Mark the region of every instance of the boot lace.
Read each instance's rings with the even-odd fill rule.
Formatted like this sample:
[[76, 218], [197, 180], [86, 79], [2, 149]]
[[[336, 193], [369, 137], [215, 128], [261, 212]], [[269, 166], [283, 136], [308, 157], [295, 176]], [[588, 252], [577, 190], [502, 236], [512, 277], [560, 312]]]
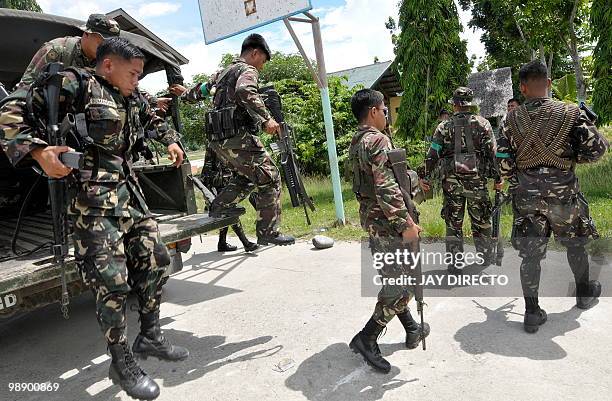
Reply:
[[134, 358], [132, 353], [127, 343], [122, 343], [122, 347], [125, 357], [125, 363], [128, 371], [133, 377], [135, 379], [139, 378], [145, 374], [138, 364]]

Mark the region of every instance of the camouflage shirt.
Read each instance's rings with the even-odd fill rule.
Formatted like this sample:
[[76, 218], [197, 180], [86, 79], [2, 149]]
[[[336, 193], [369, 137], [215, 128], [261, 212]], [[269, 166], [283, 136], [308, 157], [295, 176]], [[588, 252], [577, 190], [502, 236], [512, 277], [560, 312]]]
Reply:
[[[148, 104], [136, 96], [124, 97], [101, 76], [90, 76], [84, 83], [84, 102], [88, 133], [95, 145], [83, 149], [85, 161], [84, 168], [76, 174], [76, 191], [69, 207], [69, 213], [96, 216], [130, 216], [130, 207], [137, 206], [145, 213], [149, 213], [135, 174], [132, 169], [131, 150], [138, 136], [143, 129], [154, 130], [159, 141], [166, 145], [172, 144], [180, 139], [178, 133], [168, 127], [164, 120], [152, 113]], [[0, 145], [14, 166], [32, 164], [33, 160], [29, 155], [33, 149], [47, 146], [46, 133], [32, 127], [27, 118], [27, 108], [24, 100], [15, 99], [5, 104], [0, 110]], [[60, 99], [60, 122], [66, 112], [77, 113], [82, 111], [76, 110], [76, 98], [79, 91], [79, 81], [71, 71], [62, 72], [63, 78]], [[33, 107], [40, 115], [44, 115], [45, 106], [41, 90], [36, 90], [33, 96]], [[97, 166], [97, 175], [93, 175]]]
[[[578, 180], [573, 167], [567, 170], [545, 166], [521, 170], [516, 167], [516, 156], [517, 144], [512, 135], [510, 124], [506, 123], [500, 135], [497, 148], [497, 156], [501, 174], [511, 182], [510, 192], [537, 197], [555, 197], [567, 199], [580, 192]], [[556, 151], [556, 155], [565, 159], [569, 159], [576, 163], [586, 163], [598, 161], [605, 153], [609, 146], [608, 142], [597, 130], [593, 123], [582, 110], [569, 133], [568, 141], [561, 148]], [[536, 98], [528, 100], [522, 107], [526, 108], [531, 119], [535, 119], [541, 107], [551, 102], [560, 103], [547, 98]], [[512, 118], [516, 110], [509, 112], [507, 119]]]
[[[214, 103], [216, 107], [229, 101], [239, 107], [244, 109], [259, 128], [272, 117], [258, 91], [259, 87], [258, 81], [259, 77], [259, 73], [256, 68], [250, 65], [242, 58], [236, 58], [226, 69], [219, 71], [212, 75], [207, 83], [200, 83], [189, 89], [182, 97], [183, 100], [193, 102], [206, 99], [210, 95], [214, 96]], [[225, 74], [235, 74], [235, 85], [229, 88], [227, 93], [222, 93], [217, 86], [221, 78]]]
[[[486, 181], [487, 177], [499, 181], [499, 173], [497, 168], [495, 154], [496, 142], [490, 122], [483, 117], [470, 113], [455, 113], [452, 117], [470, 117], [469, 123], [473, 128], [473, 143], [478, 162], [478, 174], [469, 176], [458, 176], [455, 172], [454, 160], [455, 152], [455, 141], [453, 131], [453, 118], [440, 123], [435, 130], [431, 145], [425, 160], [425, 169], [421, 178], [429, 179], [437, 164], [441, 160], [441, 171], [443, 179], [461, 183]], [[467, 153], [466, 139], [463, 135], [461, 144], [463, 153]]]
[[[414, 224], [408, 212], [398, 184], [396, 180], [386, 152], [393, 149], [390, 138], [375, 128], [367, 125], [360, 125], [357, 132], [352, 139], [349, 152], [353, 166], [353, 171], [358, 168], [361, 181], [367, 183], [363, 191], [355, 190], [360, 206], [360, 218], [362, 227], [372, 236], [397, 236]], [[370, 184], [374, 188], [369, 188]]]
[[53, 62], [61, 62], [66, 67], [86, 68], [92, 72], [95, 68], [95, 60], [89, 60], [84, 54], [82, 50], [80, 37], [62, 37], [47, 42], [36, 52], [16, 88], [24, 98], [27, 90], [40, 74], [46, 64]]

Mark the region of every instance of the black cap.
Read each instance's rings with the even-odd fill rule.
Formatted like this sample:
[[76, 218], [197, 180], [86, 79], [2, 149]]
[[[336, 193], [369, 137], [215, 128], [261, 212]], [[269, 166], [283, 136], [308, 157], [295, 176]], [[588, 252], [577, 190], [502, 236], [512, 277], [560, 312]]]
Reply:
[[250, 48], [256, 48], [260, 49], [266, 53], [267, 58], [268, 62], [271, 58], [271, 52], [269, 47], [264, 38], [260, 35], [255, 33], [250, 35], [244, 40], [242, 44], [241, 53]]
[[89, 33], [96, 33], [100, 34], [104, 38], [115, 37], [119, 36], [120, 32], [120, 28], [117, 22], [103, 14], [91, 14], [88, 19], [86, 25], [81, 27], [82, 30]]

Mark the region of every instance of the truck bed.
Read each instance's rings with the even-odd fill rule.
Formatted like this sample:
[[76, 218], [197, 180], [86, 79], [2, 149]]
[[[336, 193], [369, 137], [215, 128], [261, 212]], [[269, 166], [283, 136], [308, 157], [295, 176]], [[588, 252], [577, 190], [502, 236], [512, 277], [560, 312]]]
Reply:
[[[16, 259], [0, 262], [0, 295], [12, 292], [27, 287], [31, 287], [46, 282], [59, 280], [60, 268], [53, 263], [49, 248], [44, 248], [34, 254]], [[213, 218], [205, 214], [169, 214], [163, 211], [155, 211], [154, 215], [158, 221], [162, 241], [166, 244], [172, 243], [237, 223], [239, 217], [223, 218]], [[37, 214], [23, 219], [17, 247], [19, 252], [30, 250], [40, 245], [52, 242], [52, 225], [50, 215], [46, 214]], [[9, 255], [13, 231], [16, 224], [16, 218], [0, 219], [0, 256]], [[67, 260], [67, 270], [69, 281], [80, 280], [75, 269], [73, 257], [71, 256]], [[74, 252], [71, 247], [70, 255]]]

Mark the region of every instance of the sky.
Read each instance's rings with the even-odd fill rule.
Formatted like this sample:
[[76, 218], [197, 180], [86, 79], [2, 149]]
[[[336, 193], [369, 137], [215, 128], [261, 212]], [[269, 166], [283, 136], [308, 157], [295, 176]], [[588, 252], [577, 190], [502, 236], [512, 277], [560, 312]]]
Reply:
[[[181, 68], [187, 83], [195, 73], [210, 73], [216, 70], [223, 54], [239, 52], [242, 41], [249, 33], [256, 32], [264, 35], [272, 50], [287, 53], [298, 53], [297, 49], [282, 21], [267, 25], [244, 34], [239, 35], [205, 46], [198, 0], [157, 1], [135, 0], [73, 0], [69, 2], [62, 0], [37, 0], [45, 13], [86, 20], [90, 13], [107, 13], [120, 7], [191, 61]], [[398, 14], [398, 0], [312, 0], [313, 9], [311, 13], [320, 18], [327, 72], [332, 72], [373, 63], [375, 56], [381, 61], [393, 60], [393, 48], [389, 32], [384, 25], [390, 16], [397, 20]], [[466, 27], [470, 17], [469, 12], [460, 11], [460, 18], [464, 26], [462, 38], [468, 41], [468, 57], [475, 53], [478, 58], [484, 56], [485, 52], [479, 32]], [[303, 23], [291, 23], [310, 58], [316, 59], [310, 25]], [[154, 93], [167, 87], [165, 73], [161, 72], [145, 77], [141, 83], [142, 87]]]

